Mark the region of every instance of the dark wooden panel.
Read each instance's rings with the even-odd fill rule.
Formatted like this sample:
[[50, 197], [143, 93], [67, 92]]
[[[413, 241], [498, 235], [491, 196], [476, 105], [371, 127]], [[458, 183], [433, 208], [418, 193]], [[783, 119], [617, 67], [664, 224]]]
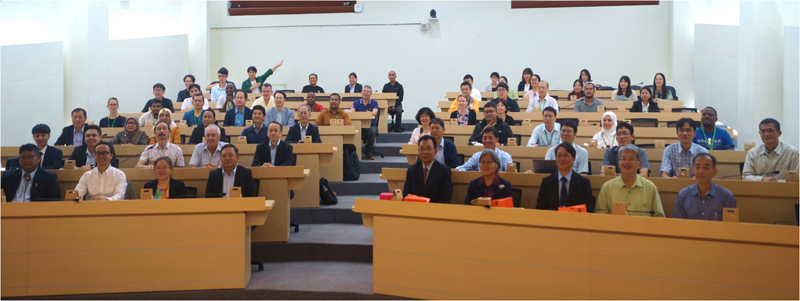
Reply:
[[642, 5], [658, 5], [660, 1], [511, 1], [511, 9], [526, 8], [544, 8], [567, 7], [582, 7], [605, 6], [619, 6]]
[[229, 15], [233, 16], [254, 15], [271, 15], [294, 14], [309, 14], [332, 13], [354, 13], [354, 8], [351, 6], [337, 6], [333, 7], [296, 7], [274, 8], [229, 8]]
[[339, 6], [344, 6], [346, 2], [351, 6], [358, 2], [357, 1], [231, 1], [231, 8], [267, 8], [290, 7], [316, 7]]

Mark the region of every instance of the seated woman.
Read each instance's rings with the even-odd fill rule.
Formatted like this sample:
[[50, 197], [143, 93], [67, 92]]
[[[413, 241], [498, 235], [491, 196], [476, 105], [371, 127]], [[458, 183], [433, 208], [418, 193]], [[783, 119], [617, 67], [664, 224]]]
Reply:
[[144, 184], [144, 189], [153, 189], [153, 199], [174, 199], [186, 195], [186, 188], [184, 182], [170, 178], [173, 170], [173, 162], [167, 157], [161, 157], [155, 160], [154, 168], [155, 172], [156, 180], [149, 181]]
[[[203, 112], [202, 124], [197, 126], [192, 132], [190, 139], [186, 144], [197, 144], [202, 143], [204, 138], [205, 128], [211, 125], [216, 123], [215, 110], [208, 109]], [[227, 143], [229, 140], [223, 127], [219, 127], [220, 131], [220, 140]]]
[[592, 141], [596, 141], [598, 148], [612, 148], [619, 145], [616, 141], [617, 118], [614, 112], [607, 112], [603, 114], [601, 122], [602, 126], [602, 130], [593, 136]]
[[534, 85], [532, 89], [527, 91], [524, 95], [523, 100], [525, 100], [529, 101], [532, 99], [537, 99], [539, 98], [538, 91], [538, 87], [539, 83], [541, 80], [539, 76], [540, 75], [534, 74], [531, 77], [531, 84]]
[[[169, 142], [173, 144], [180, 145], [181, 138], [180, 137], [180, 130], [179, 128], [172, 119], [172, 113], [167, 109], [163, 109], [159, 112], [158, 119], [159, 122], [165, 122], [170, 125], [170, 140]], [[149, 137], [149, 144], [154, 144], [157, 142], [156, 137]]]
[[628, 76], [624, 75], [620, 79], [617, 90], [612, 91], [611, 98], [612, 101], [625, 101], [627, 100], [634, 101], [638, 99], [636, 92], [632, 89], [631, 85], [631, 81]]
[[193, 110], [187, 112], [183, 115], [182, 120], [186, 121], [187, 126], [191, 127], [192, 126], [197, 126], [202, 124], [202, 116], [204, 108], [203, 107], [203, 102], [204, 98], [203, 98], [202, 94], [196, 94], [191, 98], [191, 102], [185, 100], [184, 103], [191, 103], [194, 108]]
[[584, 97], [584, 93], [583, 95], [581, 80], [580, 79], [576, 79], [573, 83], [573, 91], [568, 94], [567, 99], [568, 100], [573, 101]]
[[118, 114], [119, 104], [117, 98], [111, 97], [107, 102], [107, 107], [109, 111], [109, 116], [105, 117], [100, 120], [99, 125], [101, 128], [106, 127], [110, 128], [115, 127], [124, 127], [125, 122], [126, 118]]
[[507, 115], [508, 110], [507, 109], [507, 104], [505, 100], [501, 99], [499, 99], [497, 105], [497, 118], [504, 121], [511, 126], [516, 125], [515, 121], [512, 116]]
[[424, 135], [430, 135], [430, 122], [435, 116], [434, 112], [428, 107], [423, 107], [417, 112], [416, 119], [421, 126], [414, 129], [408, 144], [417, 145], [420, 137]]
[[674, 88], [665, 85], [665, 77], [663, 73], [657, 73], [654, 78], [654, 82], [651, 93], [655, 101], [670, 100], [676, 100], [677, 98], [672, 91]]
[[147, 133], [141, 130], [139, 126], [138, 120], [135, 116], [131, 116], [126, 119], [125, 125], [125, 129], [123, 131], [119, 131], [111, 141], [111, 144], [118, 145], [148, 145], [149, 139]]
[[638, 101], [634, 102], [630, 112], [660, 112], [660, 108], [659, 108], [657, 103], [651, 99], [651, 92], [649, 87], [645, 87], [640, 90], [640, 96]]
[[488, 197], [492, 199], [501, 199], [513, 196], [511, 183], [499, 177], [498, 171], [500, 170], [501, 163], [495, 150], [489, 149], [484, 149], [479, 156], [479, 164], [482, 175], [480, 178], [473, 180], [469, 183], [465, 204], [470, 204], [470, 201], [480, 197]]
[[527, 92], [532, 89], [535, 90], [537, 89], [537, 86], [531, 85], [530, 81], [533, 74], [533, 72], [531, 68], [525, 68], [523, 71], [522, 78], [521, 82], [518, 84], [517, 91], [523, 92]]
[[453, 119], [457, 119], [458, 125], [475, 125], [477, 117], [475, 111], [468, 109], [468, 101], [469, 95], [459, 94], [456, 99], [458, 106], [458, 110], [451, 113], [450, 118]]

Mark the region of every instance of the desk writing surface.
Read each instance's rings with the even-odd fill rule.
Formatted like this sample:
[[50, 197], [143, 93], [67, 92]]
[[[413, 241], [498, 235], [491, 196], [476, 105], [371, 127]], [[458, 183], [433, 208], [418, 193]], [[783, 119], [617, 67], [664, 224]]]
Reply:
[[[619, 110], [619, 107], [625, 107], [625, 111], [629, 111], [633, 105], [634, 101], [613, 101], [606, 99], [602, 99], [607, 111], [613, 111], [618, 114]], [[557, 103], [561, 111], [573, 111], [575, 101], [570, 101], [560, 97]], [[663, 109], [663, 107], [669, 106], [673, 108], [685, 108], [683, 101], [659, 101], [659, 107]], [[453, 101], [458, 94], [446, 101], [440, 101], [437, 106], [443, 112], [448, 112], [451, 106]], [[521, 97], [517, 102], [522, 112], [526, 111], [529, 104], [529, 100], [524, 100]], [[483, 102], [479, 104], [481, 108], [487, 103]]]
[[[696, 121], [700, 121], [701, 113], [679, 113], [665, 112], [653, 113], [631, 112], [615, 112], [618, 121], [637, 118], [654, 118], [659, 120], [659, 126], [663, 125], [666, 126], [666, 122], [671, 121], [677, 121], [682, 118], [691, 118]], [[566, 118], [585, 119], [590, 123], [599, 123], [602, 119], [603, 112], [575, 112], [571, 110], [566, 110], [558, 113], [555, 119]], [[532, 112], [528, 113], [524, 112], [509, 112], [508, 114], [518, 121], [530, 120], [533, 122], [541, 123], [543, 119], [541, 112]], [[450, 120], [450, 112], [435, 112], [436, 117], [445, 120]], [[476, 116], [478, 120], [483, 120], [484, 117], [483, 112], [477, 112]], [[636, 127], [638, 129], [643, 127]]]

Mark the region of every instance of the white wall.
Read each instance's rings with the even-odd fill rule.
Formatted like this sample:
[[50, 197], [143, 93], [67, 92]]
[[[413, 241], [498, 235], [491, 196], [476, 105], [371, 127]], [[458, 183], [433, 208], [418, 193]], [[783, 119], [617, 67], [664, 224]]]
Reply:
[[695, 99], [702, 100], [697, 106], [702, 107], [710, 106], [716, 109], [721, 120], [728, 125], [736, 129], [740, 129], [737, 118], [726, 118], [732, 116], [738, 116], [739, 111], [736, 103], [739, 92], [737, 83], [739, 74], [738, 57], [738, 26], [722, 25], [695, 24], [694, 33], [694, 69], [692, 73], [694, 74]]
[[[468, 73], [475, 77], [477, 86], [482, 90], [489, 82], [489, 74], [494, 70], [506, 75], [515, 89], [524, 67], [530, 67], [550, 83], [551, 89], [571, 89], [571, 84], [583, 68], [590, 69], [595, 81], [607, 85], [616, 85], [621, 75], [629, 75], [634, 82], [651, 82], [655, 73], [664, 72], [671, 79], [670, 42], [671, 4], [664, 2], [656, 6], [593, 7], [587, 8], [511, 9], [509, 1], [447, 2], [391, 2], [359, 1], [364, 10], [359, 14], [334, 14], [259, 16], [227, 16], [226, 2], [210, 2], [209, 7], [211, 34], [211, 65], [207, 82], [215, 80], [217, 69], [224, 66], [230, 70], [230, 79], [240, 85], [246, 78], [246, 68], [253, 64], [262, 71], [285, 58], [285, 64], [267, 81], [299, 91], [307, 82], [307, 75], [313, 72], [319, 75], [319, 85], [329, 91], [342, 92], [350, 72], [358, 73], [360, 83], [379, 89], [387, 82], [387, 72], [394, 68], [406, 90], [405, 111], [409, 120], [421, 106], [433, 106], [449, 91], [457, 91], [463, 76]], [[418, 25], [330, 27], [324, 25], [363, 24], [383, 24], [419, 22], [428, 16], [430, 9], [436, 9], [439, 21], [434, 22], [430, 32], [421, 31]], [[288, 26], [313, 25], [308, 27], [287, 27], [253, 28], [259, 26]], [[625, 32], [618, 39], [613, 32]]]
[[784, 38], [783, 57], [784, 61], [783, 68], [783, 97], [784, 101], [782, 125], [782, 140], [796, 147], [800, 144], [798, 130], [800, 127], [800, 122], [798, 116], [800, 112], [800, 94], [797, 93], [800, 91], [800, 27], [792, 26], [790, 27], [784, 27]]

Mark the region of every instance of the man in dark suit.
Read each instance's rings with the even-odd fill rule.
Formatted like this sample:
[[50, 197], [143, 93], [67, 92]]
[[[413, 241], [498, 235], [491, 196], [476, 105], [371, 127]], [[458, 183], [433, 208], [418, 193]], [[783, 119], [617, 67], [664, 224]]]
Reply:
[[562, 143], [556, 147], [556, 162], [558, 171], [542, 179], [537, 202], [536, 209], [540, 209], [557, 210], [558, 207], [566, 207], [585, 204], [588, 212], [594, 212], [595, 208], [595, 199], [593, 195], [590, 180], [573, 171], [573, 165], [576, 155], [576, 149], [569, 143]]
[[459, 166], [457, 149], [453, 142], [443, 139], [443, 135], [445, 131], [444, 121], [438, 118], [433, 118], [430, 123], [430, 133], [437, 142], [437, 152], [435, 156], [435, 160], [450, 168], [455, 168]]
[[221, 151], [221, 168], [212, 170], [209, 174], [206, 190], [206, 195], [221, 194], [226, 194], [222, 197], [228, 199], [231, 187], [241, 187], [242, 197], [252, 197], [257, 196], [258, 191], [255, 191], [255, 182], [253, 178], [251, 170], [238, 165], [239, 158], [238, 149], [234, 144], [226, 144]]
[[268, 134], [269, 140], [257, 146], [251, 166], [273, 167], [274, 166], [295, 166], [295, 156], [292, 151], [293, 149], [291, 145], [280, 140], [282, 133], [282, 125], [276, 122], [273, 122], [268, 125]]
[[[247, 94], [244, 90], [239, 90], [234, 93], [234, 101], [235, 107], [227, 111], [223, 122], [223, 126], [245, 126], [245, 120], [252, 120], [252, 110], [246, 107]], [[239, 115], [239, 118], [236, 116]]]
[[39, 166], [43, 169], [58, 169], [64, 166], [63, 157], [63, 153], [60, 149], [46, 145], [50, 138], [50, 133], [51, 131], [48, 125], [44, 124], [37, 124], [32, 130], [33, 138], [39, 150], [40, 158]]
[[362, 89], [362, 85], [358, 83], [357, 82], [357, 76], [355, 72], [351, 72], [349, 76], [349, 85], [345, 85], [344, 93], [361, 93]]
[[39, 200], [43, 198], [56, 199], [61, 198], [60, 193], [60, 188], [57, 181], [57, 175], [46, 171], [39, 167], [40, 158], [39, 149], [35, 144], [25, 144], [20, 147], [19, 152], [19, 161], [21, 168], [13, 171], [4, 173], [0, 185], [4, 191], [7, 202], [29, 202]]
[[[64, 127], [61, 134], [54, 145], [62, 146], [65, 145], [70, 145], [79, 146], [83, 144], [83, 137], [85, 125], [87, 118], [86, 111], [81, 108], [76, 108], [71, 112], [72, 120], [72, 125]], [[81, 129], [77, 132], [76, 129]]]
[[[288, 143], [322, 143], [320, 136], [318, 127], [309, 123], [310, 111], [310, 107], [305, 104], [299, 107], [297, 111], [299, 118], [299, 122], [295, 123], [290, 129], [285, 140]], [[303, 141], [306, 136], [311, 136], [311, 141]]]
[[[85, 143], [81, 146], [75, 147], [68, 160], [75, 160], [75, 164], [83, 170], [90, 170], [96, 165], [95, 156], [96, 156], [95, 151], [97, 146], [102, 140], [102, 131], [100, 127], [96, 125], [89, 125], [85, 127], [84, 140]], [[119, 161], [115, 156], [114, 148], [109, 143], [110, 150], [112, 158], [109, 164], [117, 169], [119, 165]]]
[[420, 137], [418, 144], [419, 160], [407, 170], [406, 179], [403, 190], [403, 197], [412, 194], [429, 198], [431, 203], [451, 203], [453, 185], [451, 169], [435, 160], [437, 150], [434, 138], [428, 135]]

